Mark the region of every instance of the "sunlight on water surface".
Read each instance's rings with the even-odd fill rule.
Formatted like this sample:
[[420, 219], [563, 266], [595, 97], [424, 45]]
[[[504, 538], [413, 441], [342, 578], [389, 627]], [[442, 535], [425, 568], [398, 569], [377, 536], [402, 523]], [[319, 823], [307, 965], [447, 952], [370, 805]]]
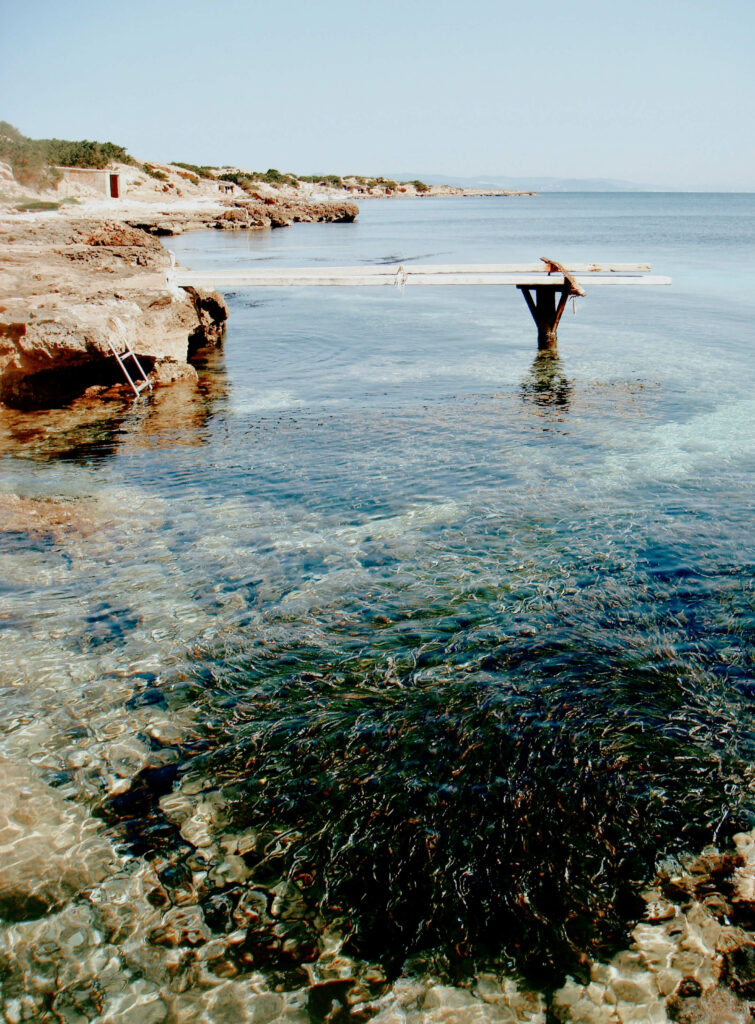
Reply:
[[65, 993], [80, 988], [81, 1020], [135, 1006], [163, 1007], [153, 1020], [208, 1019], [324, 1019], [333, 1008], [367, 1004], [412, 979], [487, 977], [490, 970], [551, 987], [628, 944], [628, 928], [644, 914], [640, 892], [663, 860], [687, 857], [753, 826], [751, 645], [752, 311], [744, 255], [752, 266], [755, 202], [751, 196], [568, 195], [529, 199], [367, 202], [355, 225], [305, 225], [265, 234], [200, 233], [170, 240], [180, 262], [198, 268], [249, 263], [485, 262], [536, 258], [646, 260], [675, 279], [671, 289], [594, 289], [560, 328], [560, 359], [536, 359], [533, 325], [515, 289], [260, 290], [229, 295], [230, 321], [223, 349], [199, 355], [199, 384], [179, 384], [135, 405], [77, 403], [63, 411], [2, 414], [3, 524], [0, 540], [3, 717], [0, 744], [10, 799], [27, 805], [23, 856], [0, 892], [4, 999], [27, 997], [52, 1021], [55, 998], [40, 979], [55, 972]]

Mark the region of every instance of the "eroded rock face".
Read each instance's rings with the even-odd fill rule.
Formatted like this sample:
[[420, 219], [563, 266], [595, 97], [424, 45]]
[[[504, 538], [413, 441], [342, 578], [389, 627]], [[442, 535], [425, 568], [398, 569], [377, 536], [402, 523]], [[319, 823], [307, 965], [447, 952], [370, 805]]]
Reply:
[[190, 349], [219, 342], [228, 312], [221, 295], [207, 290], [172, 289], [166, 284], [165, 271], [171, 260], [154, 236], [125, 224], [106, 221], [49, 221], [0, 225], [0, 287], [3, 298], [0, 302], [0, 402], [10, 406], [53, 406], [93, 386], [122, 382], [124, 377], [113, 355], [111, 341], [121, 353], [130, 345], [148, 372], [159, 363], [163, 368], [154, 383], [177, 378], [165, 364], [185, 366]]
[[186, 377], [177, 370], [196, 349], [221, 340], [228, 310], [220, 294], [201, 288], [171, 289], [164, 274], [171, 260], [156, 236], [168, 236], [194, 229], [259, 230], [312, 221], [349, 222], [356, 218], [359, 208], [351, 201], [323, 202], [260, 195], [200, 208], [158, 208], [137, 220], [99, 220], [57, 216], [34, 220], [9, 218], [0, 227], [0, 404], [25, 408], [59, 406], [85, 391], [123, 382], [123, 375], [113, 355], [111, 341], [121, 353], [130, 345], [148, 372], [161, 366], [152, 383], [161, 384]]
[[155, 244], [155, 240], [144, 232], [124, 224], [109, 222], [103, 222], [96, 225], [86, 239], [86, 245], [93, 246], [123, 247], [128, 246], [148, 249], [156, 255], [161, 253], [161, 247]]
[[196, 327], [189, 337], [189, 354], [201, 347], [217, 344], [222, 337], [228, 313], [227, 305], [222, 297], [214, 290], [191, 286], [187, 286], [182, 289], [192, 301], [198, 322]]

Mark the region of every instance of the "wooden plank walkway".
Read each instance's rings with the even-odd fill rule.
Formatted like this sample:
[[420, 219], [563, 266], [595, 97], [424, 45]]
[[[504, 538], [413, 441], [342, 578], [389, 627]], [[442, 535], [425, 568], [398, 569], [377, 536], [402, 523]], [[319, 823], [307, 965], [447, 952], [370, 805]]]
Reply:
[[[421, 286], [478, 285], [532, 287], [545, 285], [563, 287], [566, 279], [559, 273], [548, 273], [541, 265], [417, 265], [387, 264], [376, 266], [343, 267], [271, 268], [252, 268], [196, 271], [177, 268], [169, 272], [169, 280], [178, 286], [233, 287], [249, 286], [264, 287], [297, 286]], [[581, 287], [599, 285], [671, 285], [671, 278], [649, 274], [650, 266], [638, 264], [574, 265], [566, 269]]]
[[672, 284], [671, 277], [650, 274], [650, 263], [575, 263], [564, 265], [543, 257], [539, 262], [530, 264], [462, 264], [450, 265], [418, 264], [388, 264], [341, 267], [311, 267], [299, 268], [277, 267], [252, 267], [196, 271], [173, 267], [167, 272], [168, 282], [172, 286], [217, 288], [264, 287], [317, 287], [326, 286], [351, 287], [395, 286], [401, 289], [414, 286], [514, 286], [522, 291], [538, 328], [538, 348], [542, 351], [556, 351], [556, 331], [568, 297], [586, 294], [586, 288], [596, 286], [655, 286]]

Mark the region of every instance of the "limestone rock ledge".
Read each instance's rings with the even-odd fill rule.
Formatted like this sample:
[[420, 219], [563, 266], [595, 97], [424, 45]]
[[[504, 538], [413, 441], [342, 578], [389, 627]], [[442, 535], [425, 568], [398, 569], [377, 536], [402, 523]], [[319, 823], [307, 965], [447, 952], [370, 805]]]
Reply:
[[0, 223], [0, 403], [26, 408], [58, 404], [94, 385], [124, 383], [123, 375], [112, 353], [111, 340], [122, 353], [128, 342], [147, 372], [154, 372], [155, 383], [164, 383], [191, 372], [186, 359], [196, 348], [220, 341], [228, 311], [220, 294], [204, 289], [170, 289], [164, 273], [171, 260], [154, 235], [122, 223], [49, 219]]
[[157, 210], [127, 221], [129, 226], [147, 231], [153, 235], [168, 236], [199, 229], [234, 230], [259, 230], [289, 226], [295, 223], [327, 222], [332, 223], [352, 223], [356, 218], [360, 210], [355, 202], [346, 200], [342, 201], [315, 202], [310, 200], [284, 199], [268, 197], [259, 197], [228, 202], [205, 210], [172, 208]]

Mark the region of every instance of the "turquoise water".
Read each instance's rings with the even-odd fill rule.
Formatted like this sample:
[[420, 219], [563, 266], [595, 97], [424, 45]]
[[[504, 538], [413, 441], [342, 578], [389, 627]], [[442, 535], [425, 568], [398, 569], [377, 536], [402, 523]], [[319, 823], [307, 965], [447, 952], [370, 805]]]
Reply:
[[[231, 315], [223, 349], [198, 356], [199, 384], [173, 386], [138, 404], [2, 415], [2, 489], [39, 502], [41, 523], [14, 520], [0, 538], [3, 675], [0, 753], [30, 762], [62, 799], [97, 817], [133, 872], [148, 863], [170, 904], [199, 906], [212, 935], [228, 936], [249, 893], [282, 885], [300, 910], [278, 933], [264, 914], [248, 930], [234, 970], [270, 972], [294, 989], [315, 957], [323, 928], [339, 929], [352, 956], [399, 973], [407, 957], [434, 955], [452, 975], [484, 961], [508, 964], [543, 984], [626, 942], [626, 926], [642, 913], [636, 896], [662, 859], [693, 853], [755, 823], [752, 795], [752, 372], [755, 199], [752, 195], [566, 194], [524, 199], [446, 199], [364, 203], [354, 225], [304, 225], [267, 233], [201, 232], [168, 240], [180, 263], [193, 268], [392, 262], [647, 261], [675, 281], [670, 288], [595, 288], [561, 321], [558, 360], [537, 360], [534, 323], [516, 289], [260, 289], [227, 294]], [[205, 846], [185, 823], [198, 793], [207, 806]], [[49, 896], [50, 910], [78, 897]]]

